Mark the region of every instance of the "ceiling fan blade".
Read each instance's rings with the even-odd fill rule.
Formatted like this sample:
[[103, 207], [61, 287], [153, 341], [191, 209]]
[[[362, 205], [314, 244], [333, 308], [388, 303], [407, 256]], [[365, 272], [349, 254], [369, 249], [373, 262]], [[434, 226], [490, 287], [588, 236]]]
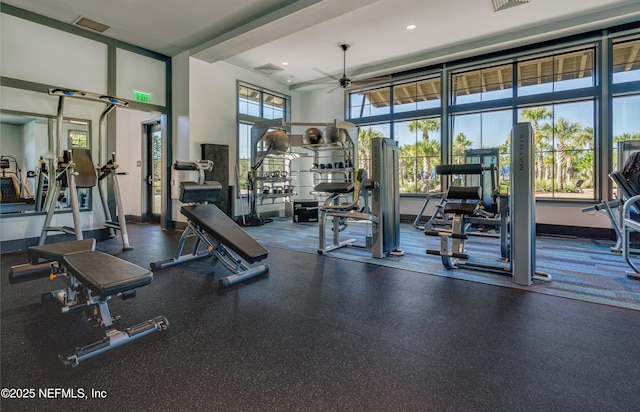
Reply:
[[310, 81], [294, 83], [296, 86], [301, 87], [311, 86], [326, 85], [335, 85], [334, 81], [329, 82], [325, 81], [321, 81], [317, 80], [318, 81]]
[[335, 75], [330, 75], [332, 74], [327, 73], [322, 70], [318, 68], [314, 68], [312, 69], [320, 73], [325, 76], [333, 79], [337, 81], [341, 80], [340, 79], [340, 78]]
[[325, 93], [329, 94], [332, 93], [336, 90], [340, 88], [340, 86], [336, 86], [331, 88]]
[[350, 75], [350, 77], [354, 77], [357, 76], [365, 71], [370, 66], [365, 66], [367, 65], [363, 66], [354, 70]]
[[352, 86], [361, 86], [390, 81], [393, 78], [390, 76], [378, 76], [380, 77], [376, 77], [367, 79], [356, 80], [352, 80]]

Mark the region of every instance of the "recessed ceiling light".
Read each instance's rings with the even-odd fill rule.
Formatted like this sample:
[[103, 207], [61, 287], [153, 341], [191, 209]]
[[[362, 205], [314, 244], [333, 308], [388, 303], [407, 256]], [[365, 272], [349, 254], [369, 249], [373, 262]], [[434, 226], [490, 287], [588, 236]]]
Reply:
[[409, 25], [405, 28], [410, 31], [416, 29], [416, 25], [412, 24], [410, 25]]
[[282, 62], [282, 65], [286, 66], [290, 63], [287, 62]]

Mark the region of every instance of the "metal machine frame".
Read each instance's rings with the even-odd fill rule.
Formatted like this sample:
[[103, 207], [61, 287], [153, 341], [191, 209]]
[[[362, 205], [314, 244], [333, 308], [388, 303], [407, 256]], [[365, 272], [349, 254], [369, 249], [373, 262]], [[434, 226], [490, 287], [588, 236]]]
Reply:
[[[55, 89], [49, 89], [49, 94], [59, 97], [57, 116], [57, 125], [56, 138], [53, 142], [53, 151], [56, 155], [56, 167], [49, 167], [49, 182], [55, 182], [54, 190], [48, 190], [45, 202], [45, 209], [47, 213], [38, 244], [42, 246], [46, 243], [48, 232], [59, 231], [75, 235], [77, 240], [83, 239], [77, 195], [75, 165], [70, 149], [63, 154], [61, 150], [61, 139], [63, 131], [63, 117], [65, 100], [67, 97], [80, 98], [107, 103], [107, 107], [102, 113], [99, 120], [99, 132], [98, 141], [99, 151], [96, 172], [98, 176], [98, 189], [105, 218], [104, 226], [109, 229], [111, 238], [115, 236], [113, 229], [120, 230], [124, 250], [133, 250], [129, 243], [126, 222], [118, 180], [118, 176], [127, 173], [117, 172], [118, 166], [115, 159], [115, 153], [112, 153], [111, 159], [103, 163], [103, 155], [102, 150], [106, 132], [106, 119], [108, 114], [117, 107], [128, 107], [129, 102], [120, 98], [77, 90]], [[55, 208], [55, 202], [62, 188], [65, 181], [68, 185], [74, 224], [74, 228], [64, 227], [51, 227], [50, 225]], [[118, 221], [113, 221], [108, 203], [108, 196], [103, 182], [107, 177], [111, 177], [117, 211]]]
[[[511, 135], [511, 192], [509, 198], [509, 237], [510, 241], [509, 254], [505, 265], [474, 262], [469, 260], [465, 252], [465, 241], [467, 236], [464, 232], [468, 217], [463, 213], [455, 213], [453, 217], [452, 230], [436, 232], [440, 237], [440, 250], [436, 251], [428, 250], [428, 254], [440, 255], [444, 266], [451, 269], [458, 267], [486, 270], [511, 276], [514, 283], [521, 285], [531, 285], [532, 280], [547, 282], [552, 280], [551, 275], [535, 270], [535, 198], [534, 194], [535, 180], [533, 168], [534, 145], [532, 130], [529, 122], [514, 124]], [[479, 190], [479, 186], [468, 188]], [[479, 199], [481, 194], [477, 193], [475, 198]]]
[[[336, 190], [324, 203], [320, 208], [319, 233], [319, 246], [318, 253], [322, 254], [346, 246], [357, 246], [356, 239], [340, 240], [340, 233], [344, 224], [350, 219], [371, 222], [372, 226], [371, 236], [367, 238], [364, 248], [371, 251], [373, 258], [384, 258], [388, 255], [400, 256], [405, 253], [399, 248], [400, 227], [398, 172], [398, 142], [387, 138], [376, 138], [371, 140], [371, 178], [367, 179], [364, 170], [357, 171], [357, 187], [353, 202], [345, 205], [333, 204], [337, 194], [344, 193], [344, 189]], [[326, 224], [329, 217], [332, 217], [333, 233], [333, 242], [330, 246], [326, 244]], [[361, 194], [365, 199], [365, 205], [362, 212], [354, 210]], [[371, 209], [369, 212], [368, 201], [369, 193], [371, 197]]]
[[[582, 212], [603, 211], [610, 220], [611, 226], [614, 231], [616, 238], [615, 246], [611, 247], [611, 251], [617, 253], [622, 253], [623, 249], [624, 235], [624, 216], [623, 208], [625, 201], [626, 194], [619, 186], [614, 200], [603, 200], [591, 206], [582, 209]], [[640, 141], [636, 140], [618, 142], [618, 170], [621, 170], [624, 165], [631, 154], [640, 150]], [[640, 249], [632, 248], [628, 245], [628, 253], [640, 253]], [[637, 209], [634, 213], [640, 213]], [[631, 208], [629, 212], [631, 216]]]

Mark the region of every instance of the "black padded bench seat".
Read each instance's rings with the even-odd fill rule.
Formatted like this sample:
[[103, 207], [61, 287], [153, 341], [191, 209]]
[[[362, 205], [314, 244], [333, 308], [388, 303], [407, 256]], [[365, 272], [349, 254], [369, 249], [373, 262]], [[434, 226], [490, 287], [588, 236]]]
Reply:
[[56, 243], [47, 245], [30, 247], [28, 251], [29, 259], [30, 263], [35, 264], [42, 260], [50, 262], [61, 262], [64, 256], [75, 253], [94, 250], [96, 242], [92, 237], [91, 239], [78, 240]]
[[458, 199], [463, 200], [480, 200], [482, 199], [480, 186], [450, 186], [446, 198], [450, 200]]
[[322, 182], [315, 186], [315, 190], [320, 192], [335, 193], [349, 193], [353, 192], [355, 187], [353, 182]]
[[85, 251], [63, 256], [63, 262], [69, 273], [74, 276], [95, 293], [104, 297], [109, 296], [128, 291], [150, 284], [153, 278], [153, 273], [146, 269], [111, 255], [97, 251]]
[[472, 215], [477, 207], [477, 205], [472, 203], [451, 202], [444, 205], [444, 213], [449, 213], [465, 215]]
[[205, 181], [204, 184], [199, 184], [195, 182], [188, 181], [186, 182], [181, 182], [180, 187], [180, 201], [184, 203], [213, 202], [217, 200], [220, 194], [222, 187], [220, 183], [216, 181]]
[[268, 251], [242, 229], [238, 225], [216, 206], [212, 204], [201, 204], [197, 205], [181, 206], [181, 213], [190, 220], [202, 228], [249, 263], [253, 263], [265, 259], [268, 255]]

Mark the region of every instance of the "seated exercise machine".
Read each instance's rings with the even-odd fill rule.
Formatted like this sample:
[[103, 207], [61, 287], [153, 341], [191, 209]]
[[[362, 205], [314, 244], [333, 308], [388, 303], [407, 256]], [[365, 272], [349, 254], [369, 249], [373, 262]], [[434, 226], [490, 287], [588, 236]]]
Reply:
[[[500, 258], [504, 261], [509, 260], [508, 196], [500, 195], [497, 186], [497, 169], [495, 165], [485, 166], [481, 163], [471, 164], [448, 164], [436, 166], [436, 174], [442, 176], [482, 176], [488, 173], [491, 177], [491, 181], [488, 200], [483, 186], [476, 185], [459, 186], [451, 185], [436, 208], [437, 216], [443, 216], [435, 222], [432, 218], [425, 226], [424, 235], [435, 236], [441, 236], [441, 250], [428, 250], [427, 254], [441, 255], [444, 266], [450, 269], [463, 264], [481, 267], [487, 266], [478, 262], [472, 263], [465, 251], [465, 241], [468, 237], [468, 228], [472, 225], [487, 227], [496, 227], [500, 237]], [[448, 226], [436, 226], [441, 221], [449, 222]], [[460, 259], [466, 262], [459, 261], [453, 264], [453, 259]]]
[[[175, 256], [165, 260], [151, 263], [151, 267], [154, 272], [161, 269], [193, 260], [210, 256], [221, 263], [234, 274], [219, 279], [220, 286], [225, 287], [253, 278], [269, 271], [269, 266], [265, 264], [250, 267], [249, 265], [265, 259], [268, 255], [268, 251], [216, 206], [212, 203], [218, 199], [221, 191], [221, 185], [217, 182], [204, 180], [204, 172], [211, 169], [214, 164], [210, 161], [203, 160], [199, 161], [176, 161], [173, 166], [174, 170], [185, 171], [197, 171], [199, 175], [198, 182], [189, 181], [180, 183], [180, 201], [189, 204], [181, 207], [180, 213], [187, 218], [187, 226], [182, 235]], [[182, 254], [188, 237], [196, 236], [195, 244], [191, 253]]]
[[[442, 212], [451, 215], [451, 230], [425, 231], [426, 235], [440, 236], [440, 250], [426, 250], [427, 254], [441, 256], [443, 265], [449, 269], [461, 267], [486, 270], [511, 276], [515, 284], [530, 285], [532, 280], [550, 282], [552, 278], [549, 274], [535, 270], [535, 207], [533, 163], [532, 131], [530, 123], [516, 123], [511, 132], [511, 193], [508, 199], [508, 209], [506, 201], [501, 203], [500, 217], [494, 224], [499, 226], [500, 230], [502, 259], [505, 263], [473, 261], [466, 252], [465, 243], [468, 237], [465, 231], [468, 222], [480, 216], [483, 195], [480, 186], [450, 186]], [[486, 171], [494, 171], [492, 166], [488, 168], [480, 164], [466, 164], [464, 165], [440, 165], [438, 171], [446, 175], [469, 173], [479, 175]], [[480, 219], [490, 219], [489, 215]]]
[[[405, 253], [399, 248], [399, 222], [398, 155], [397, 142], [387, 138], [376, 138], [371, 140], [371, 166], [372, 178], [368, 180], [366, 171], [362, 168], [356, 172], [356, 182], [322, 182], [315, 187], [315, 191], [329, 193], [329, 196], [320, 207], [319, 232], [319, 244], [318, 253], [322, 254], [346, 246], [363, 246], [356, 243], [356, 239], [340, 240], [340, 233], [347, 225], [349, 220], [368, 221], [372, 226], [371, 236], [367, 236], [364, 247], [371, 252], [374, 258], [383, 258], [389, 255], [400, 256]], [[332, 221], [333, 240], [331, 245], [327, 245], [326, 237], [326, 227], [329, 217]], [[353, 200], [345, 204], [339, 204], [340, 195], [353, 194]], [[359, 211], [358, 204], [360, 196], [364, 197], [364, 207]], [[371, 210], [369, 210], [369, 195], [371, 195]]]
[[[508, 206], [507, 197], [499, 197], [499, 190], [497, 186], [499, 179], [498, 174], [500, 170], [499, 159], [500, 154], [498, 148], [486, 148], [482, 149], [469, 149], [464, 152], [465, 164], [482, 164], [484, 168], [481, 172], [470, 173], [473, 169], [465, 169], [463, 165], [459, 174], [453, 164], [451, 169], [447, 169], [447, 173], [442, 173], [445, 169], [440, 168], [440, 175], [454, 176], [454, 185], [458, 180], [463, 181], [459, 175], [464, 175], [464, 186], [481, 186], [481, 193], [480, 206], [476, 212], [481, 217], [493, 218], [493, 222], [500, 222], [501, 215], [506, 214]], [[451, 217], [442, 211], [447, 201], [447, 191], [427, 193], [422, 206], [413, 223], [415, 228], [425, 231], [433, 231], [442, 229], [451, 230]], [[492, 226], [490, 221], [480, 221], [476, 224], [480, 230], [472, 232], [475, 234], [490, 235], [490, 230], [486, 226]], [[422, 224], [423, 218], [428, 205], [432, 199], [439, 199], [431, 216]], [[474, 226], [477, 222], [470, 222], [470, 227]], [[438, 174], [435, 169], [434, 174]]]
[[138, 339], [156, 331], [165, 331], [168, 327], [168, 320], [162, 315], [122, 330], [115, 327], [120, 318], [112, 316], [107, 304], [113, 295], [125, 299], [135, 297], [137, 288], [151, 284], [154, 275], [148, 270], [116, 257], [95, 250], [95, 239], [84, 239], [31, 247], [28, 251], [29, 264], [13, 266], [10, 270], [9, 279], [12, 284], [48, 277], [51, 279], [62, 278], [66, 284], [65, 288], [44, 294], [43, 300], [52, 296], [62, 304], [62, 313], [84, 309], [90, 324], [102, 333], [102, 338], [95, 343], [79, 348], [69, 355], [59, 355], [60, 359], [66, 367], [75, 367], [82, 361]]

